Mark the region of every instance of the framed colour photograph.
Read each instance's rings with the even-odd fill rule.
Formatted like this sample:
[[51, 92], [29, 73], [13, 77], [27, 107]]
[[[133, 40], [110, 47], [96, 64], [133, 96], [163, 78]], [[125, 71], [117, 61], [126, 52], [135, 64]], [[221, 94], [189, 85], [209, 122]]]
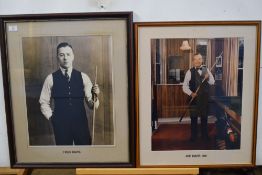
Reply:
[[256, 138], [256, 126], [258, 109], [260, 50], [260, 21], [210, 21], [208, 22], [145, 22], [135, 23], [135, 43], [137, 67], [136, 72], [137, 83], [136, 88], [137, 148], [137, 167], [222, 167], [255, 166]]
[[134, 117], [134, 73], [132, 20], [133, 20], [132, 12], [105, 12], [103, 13], [55, 14], [0, 16], [1, 51], [3, 78], [11, 163], [11, 167], [131, 167], [135, 166]]

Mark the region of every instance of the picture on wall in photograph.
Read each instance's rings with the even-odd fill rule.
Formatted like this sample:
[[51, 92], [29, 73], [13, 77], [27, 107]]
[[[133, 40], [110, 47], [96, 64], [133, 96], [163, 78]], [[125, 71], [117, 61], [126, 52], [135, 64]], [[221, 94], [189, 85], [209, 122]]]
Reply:
[[28, 123], [29, 141], [29, 146], [52, 145], [114, 145], [114, 126], [112, 102], [112, 86], [111, 61], [111, 36], [94, 36], [64, 36], [24, 37], [22, 41], [25, 81]]
[[230, 37], [226, 38], [155, 38], [151, 39], [151, 65], [152, 113], [151, 120], [152, 124], [151, 147], [151, 151], [192, 150], [227, 150], [240, 149], [241, 137], [242, 96], [243, 78], [243, 67], [242, 63], [244, 59], [244, 38], [240, 37]]

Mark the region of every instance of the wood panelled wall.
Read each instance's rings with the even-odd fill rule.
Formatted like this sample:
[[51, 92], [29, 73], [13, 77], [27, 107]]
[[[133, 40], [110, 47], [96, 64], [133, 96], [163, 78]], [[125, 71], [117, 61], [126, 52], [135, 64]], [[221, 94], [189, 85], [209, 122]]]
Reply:
[[[171, 57], [175, 57], [180, 59], [175, 66], [175, 68], [180, 69], [185, 73], [189, 69], [190, 65], [192, 52], [186, 51], [181, 51], [180, 47], [185, 39], [151, 39], [151, 68], [152, 72], [151, 76], [152, 80], [152, 92], [153, 108], [156, 108], [157, 118], [169, 118], [180, 117], [184, 111], [186, 105], [187, 95], [183, 93], [181, 84], [168, 84], [167, 78], [169, 65], [168, 64], [168, 59]], [[157, 83], [157, 79], [156, 60], [159, 59], [162, 64], [160, 68], [161, 70], [160, 83]], [[195, 41], [192, 39], [188, 40], [191, 46]], [[192, 49], [196, 49], [193, 46]]]
[[187, 107], [186, 105], [186, 101], [188, 96], [182, 91], [182, 86], [180, 85], [155, 85], [154, 89], [156, 90], [156, 95], [157, 93], [156, 99], [156, 103], [157, 113], [158, 117], [163, 118], [170, 118], [181, 117]]

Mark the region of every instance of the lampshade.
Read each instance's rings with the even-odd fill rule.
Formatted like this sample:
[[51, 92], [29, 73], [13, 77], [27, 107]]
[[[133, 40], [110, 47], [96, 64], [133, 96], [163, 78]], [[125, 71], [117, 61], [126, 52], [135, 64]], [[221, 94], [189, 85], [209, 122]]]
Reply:
[[191, 48], [189, 45], [189, 44], [188, 40], [184, 40], [182, 43], [181, 47], [179, 48], [182, 50], [190, 50]]

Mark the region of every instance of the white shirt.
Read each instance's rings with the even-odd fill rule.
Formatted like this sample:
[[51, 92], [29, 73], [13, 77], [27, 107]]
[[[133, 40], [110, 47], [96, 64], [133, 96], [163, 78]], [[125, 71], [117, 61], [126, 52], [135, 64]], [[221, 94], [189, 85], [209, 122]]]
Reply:
[[[53, 112], [50, 105], [52, 88], [53, 86], [53, 79], [52, 74], [49, 74], [45, 80], [43, 86], [40, 97], [39, 101], [42, 114], [48, 119], [52, 116]], [[85, 97], [86, 102], [89, 108], [92, 108], [94, 104], [96, 109], [97, 107], [98, 109], [99, 103], [98, 97], [97, 100], [94, 102], [93, 103], [91, 90], [93, 85], [90, 79], [86, 74], [81, 72], [81, 74], [83, 81]], [[69, 80], [71, 78], [72, 68], [73, 67], [69, 68], [68, 69]], [[65, 69], [64, 69], [60, 67], [60, 71], [61, 70], [64, 75], [65, 73]]]
[[[191, 73], [190, 68], [186, 73], [183, 84], [182, 88], [184, 93], [185, 93], [190, 96], [192, 92], [189, 87], [189, 82], [191, 79]], [[208, 84], [213, 85], [215, 82], [214, 78], [212, 74], [209, 70], [208, 68], [207, 71], [208, 75], [209, 73], [208, 82], [207, 80]], [[202, 74], [202, 70], [199, 69], [198, 72], [200, 76]]]

